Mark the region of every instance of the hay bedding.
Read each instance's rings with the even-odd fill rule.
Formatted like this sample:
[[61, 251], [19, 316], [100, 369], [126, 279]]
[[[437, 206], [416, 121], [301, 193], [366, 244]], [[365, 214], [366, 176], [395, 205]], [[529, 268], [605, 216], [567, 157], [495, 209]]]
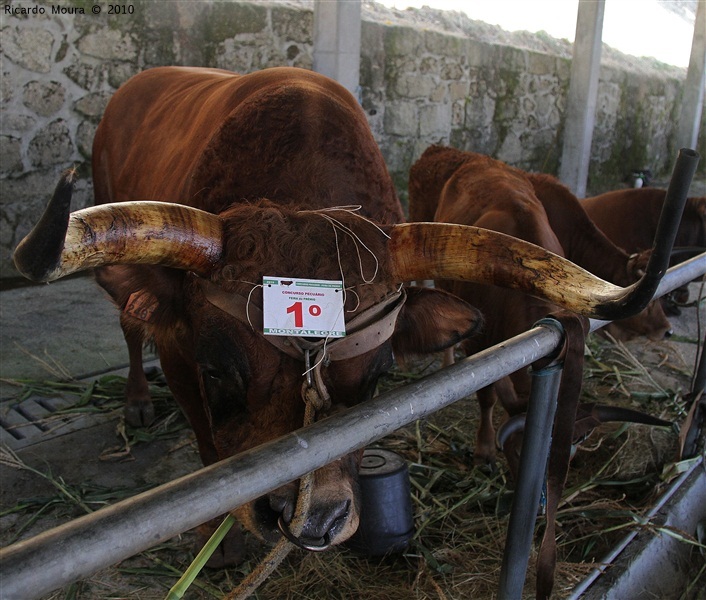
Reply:
[[[382, 440], [379, 445], [405, 456], [410, 466], [416, 534], [405, 555], [373, 559], [339, 548], [319, 555], [294, 551], [255, 596], [263, 600], [288, 599], [327, 600], [359, 598], [379, 600], [495, 598], [512, 494], [501, 455], [496, 473], [471, 466], [478, 407], [474, 398], [461, 401], [426, 420], [415, 423]], [[641, 426], [620, 427], [606, 424], [583, 444], [573, 461], [558, 518], [558, 561], [555, 590], [557, 598], [565, 597], [590, 572], [597, 561], [636, 524], [635, 516], [644, 513], [669, 484], [661, 473], [676, 459], [677, 443], [675, 432]], [[704, 337], [694, 326], [696, 311], [689, 307], [676, 322], [679, 340], [647, 344], [643, 339], [620, 345], [593, 335], [588, 340], [583, 400], [615, 403], [643, 410], [670, 419], [682, 420], [686, 410], [681, 397], [689, 388], [698, 337]], [[51, 595], [52, 599], [162, 598], [193, 558], [191, 532]], [[12, 528], [17, 534], [25, 527], [43, 529], [42, 520], [61, 521], [80, 516], [82, 502], [114, 502], [137, 490], [102, 490], [87, 484], [78, 490], [43, 474], [57, 492], [45, 502], [22, 502], [3, 513], [12, 513]], [[161, 418], [148, 433], [125, 431], [109, 460], [124, 460], [136, 444], [152, 443], [156, 437], [169, 437], [175, 452], [194, 442], [168, 401], [158, 402]], [[184, 598], [218, 598], [232, 590], [264, 554], [266, 548], [250, 537], [250, 560], [236, 569], [203, 572]], [[426, 359], [404, 372], [393, 370], [380, 384], [384, 390], [437, 370], [440, 362]], [[90, 393], [85, 390], [78, 395], [82, 404], [116, 410], [115, 398], [95, 385]], [[703, 568], [696, 564], [690, 590], [683, 598], [695, 598], [705, 582]], [[523, 596], [534, 597], [533, 553]], [[541, 533], [541, 517], [536, 528]]]

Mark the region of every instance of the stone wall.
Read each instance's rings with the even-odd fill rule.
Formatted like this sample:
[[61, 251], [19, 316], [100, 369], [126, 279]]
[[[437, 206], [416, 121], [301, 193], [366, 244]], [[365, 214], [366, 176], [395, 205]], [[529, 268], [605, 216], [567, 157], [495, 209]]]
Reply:
[[[111, 94], [132, 75], [149, 67], [171, 64], [220, 67], [243, 73], [268, 67], [286, 65], [311, 68], [313, 16], [311, 2], [158, 2], [142, 0], [121, 4], [123, 14], [92, 13], [92, 3], [78, 0], [59, 3], [9, 2], [10, 11], [2, 7], [1, 67], [2, 119], [0, 135], [0, 276], [16, 276], [10, 257], [11, 251], [40, 213], [62, 169], [74, 165], [82, 176], [76, 194], [75, 209], [91, 203], [90, 157], [93, 134]], [[489, 41], [487, 25], [478, 36], [471, 21], [455, 13], [452, 31], [442, 31], [444, 16], [405, 11], [387, 11], [378, 5], [365, 4], [363, 13], [360, 99], [404, 201], [409, 167], [430, 143], [441, 143], [488, 154], [527, 170], [557, 172], [562, 142], [562, 127], [570, 69], [570, 48], [567, 43], [558, 51], [535, 50]], [[648, 72], [606, 65], [602, 70], [589, 190], [615, 186], [634, 168], [650, 167], [655, 174], [670, 170], [675, 152], [672, 142], [685, 71], [671, 68]]]

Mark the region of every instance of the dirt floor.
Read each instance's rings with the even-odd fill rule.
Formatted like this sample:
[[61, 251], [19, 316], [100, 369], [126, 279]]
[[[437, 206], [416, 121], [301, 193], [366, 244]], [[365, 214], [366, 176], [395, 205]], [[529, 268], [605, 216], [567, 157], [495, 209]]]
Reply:
[[[421, 598], [495, 598], [512, 490], [501, 457], [496, 473], [473, 467], [471, 459], [478, 411], [475, 401], [470, 398], [381, 440], [381, 445], [402, 454], [408, 461], [412, 481], [416, 536], [405, 554], [381, 560], [363, 557], [343, 548], [320, 555], [293, 553], [258, 593], [257, 598], [376, 598], [387, 600]], [[88, 381], [58, 385], [55, 378], [33, 378], [18, 386], [3, 373], [5, 390], [14, 390], [12, 398], [5, 396], [0, 414], [7, 421], [10, 408], [19, 404], [28, 413], [28, 395], [50, 405], [60, 395], [67, 405], [37, 420], [43, 429], [34, 442], [14, 441], [15, 451], [4, 445], [0, 469], [0, 543], [4, 546], [197, 469], [200, 465], [192, 435], [155, 370], [153, 388], [160, 419], [146, 431], [127, 428], [122, 418], [122, 377], [112, 373]], [[559, 516], [559, 561], [557, 573], [557, 597], [568, 597], [574, 587], [630, 528], [636, 527], [636, 520], [666, 488], [676, 465], [677, 441], [675, 431], [638, 426], [626, 427], [607, 426], [590, 437], [576, 456]], [[704, 339], [706, 304], [696, 310], [696, 298], [704, 292], [699, 284], [691, 284], [690, 305], [672, 320], [676, 336], [664, 342], [635, 341], [616, 345], [592, 335], [587, 346], [584, 400], [623, 404], [680, 422], [687, 411], [682, 396], [689, 390], [699, 340]], [[163, 598], [193, 557], [194, 534], [188, 533], [47, 596], [54, 599]], [[203, 572], [185, 598], [214, 598], [230, 591], [266, 550], [249, 538], [250, 558], [237, 569]], [[692, 574], [673, 598], [694, 598], [704, 583], [703, 558], [695, 550]], [[384, 388], [399, 385], [439, 368], [439, 359], [415, 365], [414, 372], [393, 371], [382, 384]], [[78, 430], [54, 437], [55, 432], [73, 422]], [[529, 572], [525, 597], [533, 597], [534, 580]], [[694, 532], [682, 532], [691, 541]]]

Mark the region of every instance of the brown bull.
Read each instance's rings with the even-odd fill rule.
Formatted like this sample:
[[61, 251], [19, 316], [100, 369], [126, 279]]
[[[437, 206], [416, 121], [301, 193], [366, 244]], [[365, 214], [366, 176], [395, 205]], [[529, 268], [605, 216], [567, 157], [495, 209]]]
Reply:
[[[596, 279], [571, 263], [518, 240], [476, 228], [436, 224], [400, 224], [402, 212], [386, 167], [358, 103], [345, 89], [325, 77], [300, 69], [278, 68], [241, 76], [224, 71], [188, 68], [157, 68], [137, 75], [121, 87], [110, 102], [96, 134], [93, 155], [94, 183], [98, 206], [69, 214], [73, 175], [64, 175], [43, 217], [14, 253], [18, 269], [32, 280], [50, 281], [85, 268], [96, 268], [97, 279], [118, 305], [131, 361], [127, 393], [127, 417], [138, 422], [152, 417], [141, 361], [142, 342], [154, 340], [169, 387], [193, 426], [204, 465], [228, 457], [301, 427], [308, 393], [315, 388], [320, 417], [363, 401], [373, 394], [378, 376], [391, 365], [393, 353], [440, 351], [474, 334], [481, 319], [476, 308], [445, 292], [401, 287], [405, 281], [430, 278], [470, 280], [518, 288], [587, 315], [601, 317], [631, 293]], [[306, 338], [264, 337], [261, 325], [263, 276], [344, 280], [347, 337], [322, 344]], [[316, 472], [311, 507], [301, 537], [324, 545], [341, 543], [355, 531], [358, 522], [357, 453]], [[244, 524], [266, 540], [278, 538], [277, 526], [290, 521], [298, 492], [294, 482], [234, 511]], [[305, 374], [306, 356], [312, 357], [312, 389]]]
[[[666, 190], [646, 187], [617, 190], [580, 200], [582, 206], [591, 219], [602, 232], [617, 245], [628, 252], [639, 252], [651, 248], [666, 195]], [[674, 244], [675, 248], [682, 247], [706, 247], [706, 197], [692, 197], [687, 199], [681, 221]]]
[[[666, 190], [647, 187], [616, 190], [581, 200], [581, 204], [594, 223], [618, 246], [627, 252], [636, 253], [651, 248], [666, 195]], [[687, 200], [675, 241], [675, 248], [692, 248], [702, 252], [706, 249], [706, 197], [692, 197]], [[677, 303], [688, 302], [688, 286], [684, 286], [671, 294]], [[666, 306], [675, 314], [679, 313], [666, 298]], [[615, 323], [616, 327], [620, 327], [621, 323]]]
[[[590, 222], [574, 196], [554, 178], [541, 175], [531, 175], [487, 156], [434, 145], [427, 150], [411, 169], [409, 189], [410, 219], [472, 225], [498, 231], [536, 244], [560, 256], [564, 256], [607, 280], [626, 285], [638, 279], [637, 266], [633, 266], [627, 254], [616, 247]], [[484, 316], [485, 326], [479, 335], [463, 341], [460, 346], [464, 353], [472, 354], [527, 330], [537, 321], [557, 309], [554, 305], [537, 298], [529, 297], [520, 291], [468, 282], [439, 281], [440, 286], [473, 303]], [[510, 416], [525, 411], [531, 380], [523, 369], [477, 392], [481, 413], [474, 458], [478, 464], [495, 462], [495, 437], [491, 411], [498, 397]], [[658, 310], [658, 318], [642, 313], [636, 320], [663, 336], [669, 325]], [[514, 450], [508, 449], [511, 468], [516, 469]], [[639, 264], [644, 267], [646, 255]]]

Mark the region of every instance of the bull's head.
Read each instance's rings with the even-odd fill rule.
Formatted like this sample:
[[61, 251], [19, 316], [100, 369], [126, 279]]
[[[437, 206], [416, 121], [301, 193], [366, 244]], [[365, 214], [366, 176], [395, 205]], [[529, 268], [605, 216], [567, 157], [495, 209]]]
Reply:
[[[205, 463], [224, 458], [299, 428], [303, 423], [304, 354], [309, 340], [265, 339], [257, 323], [263, 275], [343, 280], [347, 292], [344, 310], [352, 339], [343, 346], [316, 347], [315, 387], [324, 398], [319, 417], [370, 398], [380, 374], [391, 366], [394, 353], [439, 351], [472, 334], [481, 320], [475, 308], [447, 293], [412, 288], [400, 294], [403, 282], [425, 279], [467, 280], [519, 289], [584, 315], [607, 319], [616, 317], [616, 306], [632, 312], [642, 309], [651, 294], [641, 303], [632, 302], [631, 288], [622, 289], [596, 278], [568, 261], [531, 244], [495, 232], [467, 226], [432, 223], [418, 223], [380, 227], [349, 210], [296, 211], [265, 202], [254, 205], [236, 205], [218, 216], [181, 205], [153, 202], [129, 202], [97, 206], [69, 214], [73, 174], [63, 176], [43, 217], [15, 251], [15, 263], [22, 274], [36, 281], [51, 281], [83, 269], [113, 265], [156, 265], [170, 267], [169, 285], [147, 287], [154, 294], [157, 307], [148, 324], [171, 389], [191, 420]], [[353, 534], [358, 524], [357, 456], [348, 456], [316, 472], [311, 511], [302, 536], [339, 543]], [[277, 519], [291, 519], [296, 497], [294, 483], [237, 510], [238, 518], [266, 539], [275, 536]], [[153, 269], [147, 277], [158, 277]]]

